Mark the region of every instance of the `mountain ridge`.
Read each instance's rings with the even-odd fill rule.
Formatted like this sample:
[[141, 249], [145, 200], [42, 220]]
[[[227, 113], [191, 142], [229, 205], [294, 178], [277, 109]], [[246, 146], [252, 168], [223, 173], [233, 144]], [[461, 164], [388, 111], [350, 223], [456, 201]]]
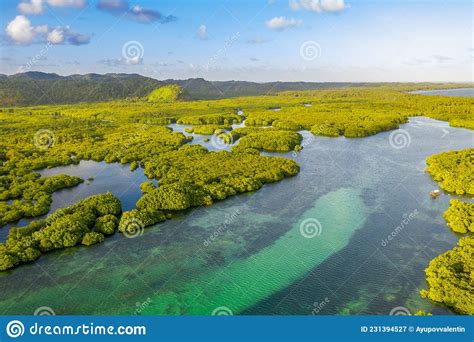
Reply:
[[261, 83], [257, 82], [233, 80], [225, 81], [209, 81], [202, 78], [193, 78], [177, 80], [173, 79], [160, 80], [134, 73], [115, 73], [99, 74], [95, 73], [75, 74], [64, 76], [53, 73], [48, 73], [37, 71], [30, 71], [11, 75], [0, 74], [0, 106], [21, 106], [63, 104], [71, 104], [85, 102], [100, 102], [128, 98], [145, 97], [154, 90], [165, 85], [176, 84], [184, 89], [182, 98], [188, 100], [208, 100], [244, 96], [266, 95], [282, 91], [299, 90], [312, 90], [342, 87], [367, 86], [382, 85], [386, 83], [348, 82], [292, 82], [278, 81]]

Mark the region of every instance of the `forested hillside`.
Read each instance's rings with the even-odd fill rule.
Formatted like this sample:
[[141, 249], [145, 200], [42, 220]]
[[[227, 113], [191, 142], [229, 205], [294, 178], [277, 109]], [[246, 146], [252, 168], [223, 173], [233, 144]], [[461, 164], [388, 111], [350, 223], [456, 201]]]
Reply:
[[[180, 100], [207, 100], [229, 98], [243, 96], [251, 96], [275, 94], [282, 91], [299, 90], [311, 90], [347, 87], [386, 86], [386, 84], [362, 83], [328, 83], [306, 82], [275, 82], [261, 83], [242, 81], [209, 81], [202, 78], [179, 80], [168, 79], [162, 81], [136, 74], [93, 74], [62, 76], [56, 74], [31, 71], [13, 75], [0, 75], [0, 106], [12, 106], [79, 103], [84, 102], [100, 102], [118, 99], [128, 99], [132, 100], [143, 99], [155, 89], [163, 86], [172, 84], [180, 86], [183, 90], [180, 96]], [[470, 85], [440, 84], [416, 84], [412, 89], [446, 88]], [[408, 86], [405, 84], [391, 84], [391, 86]]]

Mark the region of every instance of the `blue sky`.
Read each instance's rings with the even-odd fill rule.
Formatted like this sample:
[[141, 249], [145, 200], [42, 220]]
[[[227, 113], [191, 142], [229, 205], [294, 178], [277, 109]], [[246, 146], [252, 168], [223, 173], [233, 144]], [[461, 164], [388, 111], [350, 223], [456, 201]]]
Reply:
[[293, 0], [191, 1], [57, 0], [1, 1], [0, 73], [10, 74], [23, 71], [36, 70], [61, 74], [122, 72], [142, 74], [159, 79], [201, 77], [211, 80], [298, 81], [473, 81], [473, 6], [470, 0], [439, 1]]

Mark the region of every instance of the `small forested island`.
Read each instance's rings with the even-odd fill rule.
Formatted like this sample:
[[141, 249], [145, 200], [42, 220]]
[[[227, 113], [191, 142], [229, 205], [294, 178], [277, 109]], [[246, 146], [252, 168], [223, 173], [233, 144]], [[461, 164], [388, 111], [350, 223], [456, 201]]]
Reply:
[[450, 200], [450, 206], [444, 214], [444, 218], [445, 218], [449, 227], [456, 233], [465, 234], [469, 232], [474, 233], [474, 204], [470, 202], [462, 201], [456, 199]]
[[421, 296], [429, 299], [434, 302], [443, 304], [461, 314], [474, 315], [474, 283], [473, 279], [474, 265], [474, 237], [470, 236], [465, 236], [460, 239], [457, 246], [432, 260], [425, 272], [428, 288], [421, 291]]
[[458, 195], [474, 195], [474, 148], [469, 148], [459, 151], [450, 151], [431, 156], [427, 160], [428, 168], [426, 169], [445, 191], [452, 192]]
[[121, 203], [113, 194], [108, 193], [90, 197], [64, 209], [59, 209], [45, 219], [34, 221], [25, 227], [17, 228], [11, 228], [5, 243], [0, 244], [0, 271], [12, 268], [22, 263], [33, 261], [40, 257], [42, 253], [57, 249], [73, 247], [81, 243], [88, 246], [104, 241], [104, 235], [110, 235], [114, 233], [118, 223], [118, 217], [121, 212]]

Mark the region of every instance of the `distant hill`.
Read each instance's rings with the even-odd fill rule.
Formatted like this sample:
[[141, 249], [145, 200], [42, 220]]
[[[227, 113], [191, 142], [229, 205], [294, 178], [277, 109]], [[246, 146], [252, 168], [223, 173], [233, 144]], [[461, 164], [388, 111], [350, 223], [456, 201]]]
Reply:
[[288, 90], [305, 90], [362, 85], [354, 83], [322, 83], [300, 82], [278, 82], [260, 83], [241, 81], [210, 81], [200, 78], [181, 80], [170, 79], [162, 81], [136, 74], [93, 74], [62, 76], [52, 73], [30, 71], [9, 76], [0, 74], [0, 106], [59, 104], [86, 102], [98, 102], [124, 98], [145, 97], [157, 88], [172, 84], [182, 87], [181, 99], [214, 99], [241, 96], [261, 95]]
[[155, 89], [165, 84], [164, 83], [154, 79], [135, 74], [107, 74], [103, 75], [95, 74], [60, 76], [56, 74], [36, 72], [28, 72], [9, 76], [0, 75], [0, 106], [28, 105], [55, 104], [104, 101], [121, 98], [145, 96]]

